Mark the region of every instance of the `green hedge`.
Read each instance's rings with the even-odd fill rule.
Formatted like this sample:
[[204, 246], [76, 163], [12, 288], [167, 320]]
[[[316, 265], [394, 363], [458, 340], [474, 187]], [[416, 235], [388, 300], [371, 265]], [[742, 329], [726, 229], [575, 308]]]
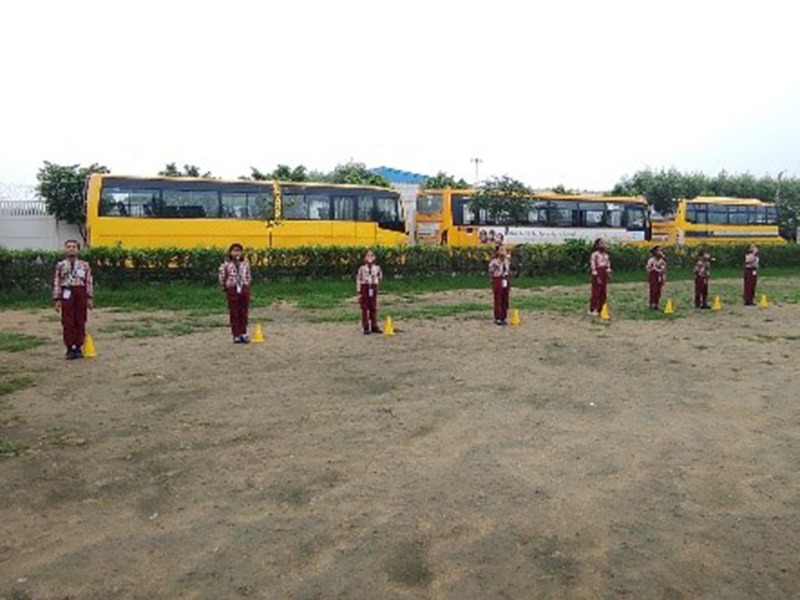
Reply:
[[[89, 261], [99, 285], [114, 287], [152, 282], [188, 281], [204, 284], [214, 284], [223, 253], [220, 249], [171, 249], [131, 250], [118, 247], [96, 247], [83, 253], [83, 257]], [[362, 260], [364, 248], [319, 247], [249, 251], [254, 277], [260, 279], [342, 278], [352, 277]], [[388, 277], [403, 277], [436, 275], [485, 274], [490, 250], [484, 247], [445, 248], [416, 246], [412, 247], [380, 247], [375, 249], [379, 263]], [[512, 250], [512, 270], [517, 275], [531, 276], [587, 273], [590, 248], [588, 243], [572, 241], [564, 244], [522, 245]], [[36, 292], [50, 287], [54, 265], [62, 256], [61, 252], [41, 251], [12, 251], [0, 249], [0, 280], [3, 290], [15, 289]], [[612, 265], [616, 272], [643, 270], [649, 251], [649, 247], [616, 245], [611, 247]], [[800, 266], [800, 246], [793, 244], [763, 246], [761, 254], [763, 266]], [[710, 247], [718, 266], [736, 267], [742, 264], [746, 244], [730, 244]], [[696, 257], [697, 247], [665, 247], [666, 255], [670, 269], [690, 268]]]

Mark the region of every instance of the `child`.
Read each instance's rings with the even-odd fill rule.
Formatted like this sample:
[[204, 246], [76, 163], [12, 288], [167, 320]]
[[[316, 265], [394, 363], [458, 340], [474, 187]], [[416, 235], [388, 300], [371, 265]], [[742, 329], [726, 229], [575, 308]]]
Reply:
[[510, 262], [505, 246], [499, 245], [495, 249], [494, 258], [489, 262], [488, 269], [492, 287], [494, 300], [494, 316], [495, 324], [500, 325], [508, 325], [507, 316], [509, 304], [510, 286]]
[[66, 359], [78, 359], [83, 358], [82, 349], [86, 334], [87, 309], [93, 309], [93, 281], [91, 271], [87, 262], [79, 259], [80, 244], [75, 240], [68, 240], [65, 244], [65, 260], [60, 261], [56, 266], [53, 287], [53, 297], [55, 308], [61, 315], [64, 343], [66, 347]]
[[649, 309], [652, 311], [658, 311], [662, 291], [665, 284], [666, 266], [663, 250], [660, 246], [654, 246], [651, 250], [651, 256], [647, 262], [646, 268], [648, 276], [649, 288]]
[[362, 325], [364, 334], [376, 333], [378, 334], [382, 332], [378, 325], [377, 306], [378, 287], [382, 279], [382, 272], [381, 267], [375, 264], [375, 256], [372, 250], [367, 250], [364, 257], [364, 263], [358, 269], [356, 280], [356, 291], [360, 296], [360, 302], [362, 321]]
[[234, 343], [246, 344], [250, 341], [247, 335], [248, 315], [250, 299], [251, 273], [249, 262], [243, 256], [243, 245], [234, 242], [229, 248], [226, 259], [219, 268], [218, 276], [220, 285], [226, 294], [229, 311], [230, 323]]
[[695, 308], [706, 309], [710, 309], [708, 302], [708, 288], [710, 273], [711, 255], [705, 250], [701, 250], [698, 259], [694, 268], [695, 282]]
[[590, 257], [590, 264], [592, 277], [591, 282], [591, 293], [589, 315], [594, 316], [598, 316], [607, 300], [607, 287], [611, 272], [611, 265], [610, 258], [608, 254], [606, 242], [602, 239], [598, 237], [593, 244], [593, 250]]
[[744, 261], [744, 304], [750, 306], [755, 304], [755, 299], [759, 265], [759, 248], [755, 245], [750, 245], [747, 250]]

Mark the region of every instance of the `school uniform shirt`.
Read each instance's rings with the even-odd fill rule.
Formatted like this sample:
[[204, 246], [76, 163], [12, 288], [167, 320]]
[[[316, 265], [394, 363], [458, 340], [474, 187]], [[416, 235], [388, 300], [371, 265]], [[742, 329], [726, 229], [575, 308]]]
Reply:
[[372, 285], [376, 286], [379, 285], [382, 279], [382, 271], [380, 266], [376, 265], [372, 265], [362, 264], [357, 271], [357, 280], [356, 282], [359, 287], [362, 285]]
[[756, 254], [749, 253], [745, 255], [745, 269], [753, 269], [757, 273], [759, 266], [759, 256]]
[[665, 259], [652, 256], [647, 261], [646, 269], [648, 273], [652, 272], [656, 272], [664, 276], [666, 268], [666, 263]]
[[55, 300], [63, 298], [65, 288], [76, 287], [86, 287], [86, 298], [93, 298], [93, 280], [90, 268], [87, 262], [79, 259], [73, 261], [66, 259], [57, 263], [55, 273], [53, 284], [53, 297]]
[[694, 268], [694, 273], [699, 276], [706, 278], [710, 276], [710, 261], [701, 259], [697, 261], [697, 262]]
[[219, 283], [222, 288], [227, 289], [235, 288], [239, 290], [250, 285], [252, 281], [250, 266], [248, 260], [242, 260], [237, 263], [231, 260], [225, 260], [219, 269]]
[[598, 269], [603, 268], [610, 270], [610, 257], [606, 252], [594, 251], [591, 255], [590, 259], [590, 263], [592, 275], [597, 275]]
[[488, 268], [489, 276], [493, 278], [498, 277], [502, 277], [507, 278], [510, 273], [510, 259], [500, 259], [496, 257], [489, 262]]

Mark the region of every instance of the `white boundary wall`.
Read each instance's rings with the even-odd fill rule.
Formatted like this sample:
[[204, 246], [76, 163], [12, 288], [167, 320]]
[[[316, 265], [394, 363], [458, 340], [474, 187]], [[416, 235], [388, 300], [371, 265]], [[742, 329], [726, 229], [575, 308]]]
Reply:
[[0, 201], [0, 246], [9, 249], [25, 249], [56, 250], [62, 248], [65, 241], [69, 239], [81, 239], [77, 227], [57, 220], [53, 217], [48, 215], [43, 201]]

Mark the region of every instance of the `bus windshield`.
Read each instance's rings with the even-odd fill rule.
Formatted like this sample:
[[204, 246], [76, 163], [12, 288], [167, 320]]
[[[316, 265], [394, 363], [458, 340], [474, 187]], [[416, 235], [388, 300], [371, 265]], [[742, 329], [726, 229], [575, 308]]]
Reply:
[[418, 196], [417, 201], [417, 213], [428, 215], [440, 214], [443, 209], [443, 198], [441, 194], [427, 194]]

